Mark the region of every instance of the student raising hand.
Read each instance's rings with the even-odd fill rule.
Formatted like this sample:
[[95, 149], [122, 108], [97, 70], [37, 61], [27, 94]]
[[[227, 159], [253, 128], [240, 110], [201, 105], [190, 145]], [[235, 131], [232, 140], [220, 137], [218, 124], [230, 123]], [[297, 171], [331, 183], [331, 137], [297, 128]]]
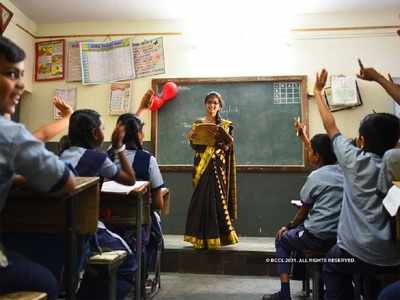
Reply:
[[315, 98], [321, 118], [325, 129], [328, 135], [331, 139], [339, 132], [333, 115], [329, 109], [328, 109], [326, 104], [322, 97], [322, 92], [325, 86], [328, 76], [328, 72], [324, 69], [322, 69], [321, 72], [316, 74], [316, 81], [314, 86], [314, 90]]
[[48, 141], [67, 128], [68, 128], [70, 116], [71, 116], [73, 112], [73, 108], [68, 104], [59, 96], [55, 96], [53, 99], [53, 104], [60, 112], [61, 118], [43, 126], [33, 132], [33, 135], [38, 139], [44, 142]]
[[59, 111], [61, 118], [65, 118], [68, 117], [68, 118], [72, 115], [73, 111], [73, 108], [68, 104], [60, 97], [58, 96], [54, 96], [53, 99], [53, 104]]
[[295, 119], [294, 124], [295, 131], [297, 136], [301, 139], [304, 144], [305, 147], [308, 148], [310, 147], [310, 141], [307, 135], [306, 125], [299, 120], [300, 119]]
[[373, 68], [365, 68], [362, 63], [360, 59], [358, 59], [358, 63], [360, 68], [359, 73], [357, 76], [358, 78], [369, 81], [374, 81], [376, 82], [383, 87], [386, 91], [393, 99], [395, 101], [399, 104], [400, 104], [400, 85], [395, 84], [393, 81], [392, 77], [388, 73], [389, 79], [390, 80], [387, 79], [381, 74]]
[[126, 131], [125, 130], [125, 126], [120, 123], [118, 123], [113, 131], [111, 139], [112, 143], [112, 147], [114, 151], [120, 162], [121, 169], [117, 176], [116, 181], [122, 184], [131, 185], [135, 184], [136, 179], [135, 177], [135, 173], [132, 168], [125, 154], [125, 146], [123, 143]]
[[316, 81], [314, 87], [314, 92], [319, 93], [321, 93], [323, 90], [326, 84], [327, 79], [328, 75], [328, 72], [324, 69], [322, 69], [321, 72], [316, 74]]
[[144, 95], [143, 96], [138, 109], [136, 112], [136, 116], [140, 117], [140, 119], [143, 115], [146, 109], [149, 109], [151, 105], [153, 100], [153, 96], [155, 93], [152, 89], [148, 89]]

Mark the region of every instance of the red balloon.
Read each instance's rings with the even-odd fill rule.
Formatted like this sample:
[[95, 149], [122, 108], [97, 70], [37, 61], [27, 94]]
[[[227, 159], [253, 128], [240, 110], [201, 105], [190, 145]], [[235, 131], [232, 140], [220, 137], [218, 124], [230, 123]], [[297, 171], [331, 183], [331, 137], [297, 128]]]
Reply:
[[177, 85], [173, 82], [171, 81], [169, 81], [165, 83], [163, 87], [162, 92], [161, 98], [166, 102], [172, 100], [177, 94], [178, 89]]
[[150, 109], [151, 111], [155, 111], [159, 109], [165, 102], [164, 99], [161, 98], [155, 95], [153, 95], [151, 99], [151, 104]]

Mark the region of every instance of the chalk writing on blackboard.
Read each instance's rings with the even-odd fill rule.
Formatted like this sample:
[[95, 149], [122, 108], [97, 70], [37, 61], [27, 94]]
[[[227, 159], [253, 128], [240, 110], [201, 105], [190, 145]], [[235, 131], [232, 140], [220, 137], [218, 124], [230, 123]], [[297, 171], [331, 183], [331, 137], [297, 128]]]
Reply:
[[273, 87], [273, 98], [274, 104], [299, 104], [301, 100], [300, 85], [298, 82], [274, 82]]

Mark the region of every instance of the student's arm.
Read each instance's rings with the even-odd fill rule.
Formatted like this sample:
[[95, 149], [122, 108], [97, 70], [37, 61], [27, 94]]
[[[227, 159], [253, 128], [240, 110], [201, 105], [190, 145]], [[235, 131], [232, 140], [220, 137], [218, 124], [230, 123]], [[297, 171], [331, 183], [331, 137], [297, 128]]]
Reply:
[[151, 191], [152, 198], [152, 202], [154, 209], [158, 210], [162, 210], [164, 206], [163, 198], [162, 193], [162, 188], [158, 188]]
[[311, 146], [310, 141], [306, 133], [306, 125], [303, 123], [297, 120], [295, 120], [294, 125], [296, 132], [296, 133], [303, 143], [306, 149], [309, 149]]
[[61, 97], [55, 96], [53, 99], [53, 105], [59, 110], [61, 115], [61, 119], [55, 121], [49, 124], [47, 124], [34, 131], [33, 134], [36, 138], [44, 142], [46, 142], [61, 132], [68, 127], [69, 123], [70, 116], [71, 116], [73, 112], [73, 108], [63, 101]]
[[361, 79], [370, 81], [374, 81], [381, 85], [386, 91], [393, 99], [395, 101], [399, 104], [400, 104], [400, 85], [395, 84], [389, 73], [389, 80], [386, 79], [383, 75], [378, 72], [373, 68], [364, 68], [364, 67], [360, 59], [358, 61], [360, 68], [359, 74], [357, 74], [357, 77]]
[[328, 135], [331, 139], [337, 134], [339, 133], [335, 120], [332, 114], [327, 107], [323, 99], [322, 93], [326, 83], [328, 75], [328, 72], [324, 69], [322, 69], [321, 72], [316, 74], [316, 81], [314, 86], [314, 90], [315, 98], [321, 118], [325, 129]]
[[[131, 165], [128, 160], [126, 156], [125, 151], [120, 151], [115, 155], [119, 158], [121, 168], [118, 172], [114, 179], [116, 182], [127, 185], [134, 185], [136, 181], [136, 177]], [[123, 141], [125, 134], [125, 128], [121, 125], [117, 125], [112, 135], [112, 146], [114, 150], [122, 149], [123, 145]]]
[[45, 192], [53, 192], [57, 193], [64, 192], [71, 192], [75, 186], [75, 181], [68, 168], [65, 163], [59, 160], [57, 156], [45, 149], [44, 144], [33, 137], [25, 128], [21, 126], [13, 141], [13, 157], [10, 157], [14, 162], [15, 173], [22, 175], [17, 177], [17, 182], [23, 182], [22, 176], [28, 185]]
[[152, 103], [152, 96], [154, 95], [154, 91], [152, 89], [148, 89], [142, 98], [141, 102], [135, 114], [137, 116], [140, 118], [142, 118], [146, 110], [149, 109]]
[[164, 182], [157, 162], [155, 157], [151, 155], [149, 165], [149, 177], [151, 188], [152, 199], [153, 207], [157, 210], [162, 210], [164, 205], [164, 200], [162, 194], [162, 189], [164, 186]]
[[277, 233], [276, 236], [276, 237], [279, 241], [285, 233], [290, 229], [295, 227], [303, 223], [307, 216], [309, 211], [309, 208], [303, 205], [297, 212], [294, 218], [290, 222], [289, 224], [280, 228]]

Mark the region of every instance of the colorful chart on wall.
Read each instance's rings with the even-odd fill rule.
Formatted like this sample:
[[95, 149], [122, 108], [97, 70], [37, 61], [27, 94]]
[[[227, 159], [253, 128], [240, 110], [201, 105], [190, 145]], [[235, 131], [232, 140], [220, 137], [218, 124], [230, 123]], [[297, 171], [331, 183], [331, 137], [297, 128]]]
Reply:
[[132, 43], [136, 76], [137, 78], [155, 75], [165, 73], [164, 48], [163, 50], [163, 37], [158, 37], [153, 39], [140, 42], [134, 42]]
[[80, 44], [82, 73], [82, 84], [97, 84], [116, 81], [133, 79], [135, 76], [134, 65], [131, 41], [128, 39], [124, 39], [106, 42], [81, 42]]
[[45, 41], [36, 43], [36, 52], [35, 75], [35, 81], [59, 80], [64, 80], [65, 58], [64, 54], [65, 50], [65, 40], [52, 40], [50, 41]]

